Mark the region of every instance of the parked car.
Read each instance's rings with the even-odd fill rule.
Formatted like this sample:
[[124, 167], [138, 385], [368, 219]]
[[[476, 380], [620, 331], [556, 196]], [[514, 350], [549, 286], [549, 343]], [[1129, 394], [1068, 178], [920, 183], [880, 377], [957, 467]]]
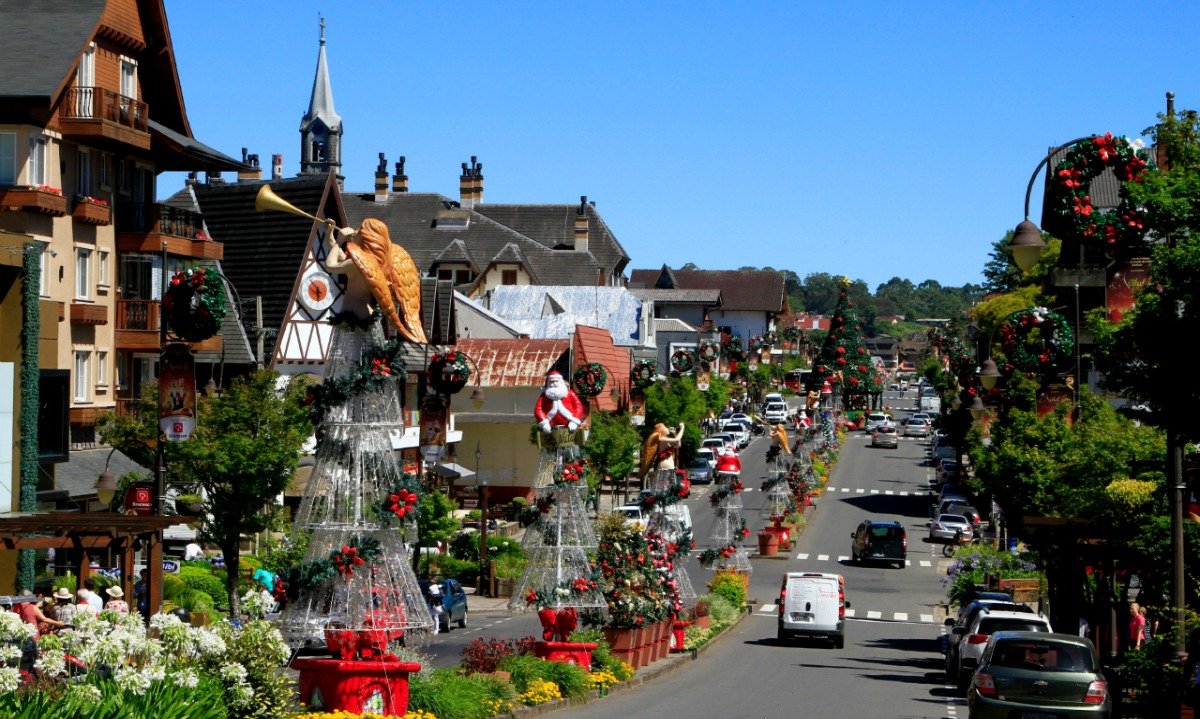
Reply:
[[865, 520], [851, 533], [852, 539], [851, 561], [857, 563], [867, 561], [893, 562], [898, 568], [903, 568], [906, 562], [907, 546], [906, 530], [899, 521], [881, 521]]
[[930, 426], [928, 420], [920, 417], [916, 418], [910, 417], [904, 425], [904, 435], [910, 437], [928, 437], [930, 432]]
[[646, 518], [639, 504], [617, 506], [612, 510], [614, 514], [620, 515], [624, 518], [626, 526], [639, 532], [646, 530]]
[[957, 672], [960, 665], [959, 654], [961, 635], [954, 632], [955, 627], [967, 628], [973, 625], [979, 614], [984, 608], [999, 611], [1035, 614], [1034, 610], [1027, 605], [1014, 602], [1011, 596], [1005, 595], [1001, 598], [991, 599], [977, 599], [960, 606], [958, 618], [948, 617], [943, 624], [947, 627], [945, 653], [945, 670], [948, 680], [957, 681]]
[[714, 435], [714, 436], [704, 439], [701, 445], [701, 449], [708, 449], [713, 452], [714, 458], [712, 465], [715, 469], [716, 462], [715, 457], [725, 454], [728, 450], [728, 445], [725, 439]]
[[[448, 578], [438, 582], [432, 582], [427, 579], [420, 579], [419, 583], [422, 594], [429, 601], [438, 601], [442, 608], [440, 619], [440, 631], [449, 631], [452, 623], [457, 623], [460, 628], [467, 628], [468, 602], [467, 595], [457, 579]], [[439, 588], [439, 595], [431, 597], [430, 587], [435, 585]]]
[[707, 484], [711, 483], [713, 476], [713, 468], [706, 459], [698, 457], [690, 463], [686, 469], [689, 479], [692, 484]]
[[721, 433], [729, 434], [733, 436], [737, 449], [741, 449], [748, 445], [751, 437], [750, 429], [739, 422], [729, 421], [721, 427]]
[[1010, 717], [1037, 717], [1109, 719], [1112, 709], [1112, 700], [1095, 647], [1088, 639], [1067, 634], [1002, 631], [994, 633], [987, 642], [967, 695], [970, 719], [1006, 719]]
[[783, 395], [779, 393], [769, 393], [764, 396], [762, 405], [764, 408], [768, 405], [774, 403], [784, 403], [786, 406], [786, 401]]
[[701, 459], [707, 462], [710, 468], [715, 468], [716, 462], [716, 452], [710, 447], [703, 446], [696, 451], [696, 459]]
[[879, 424], [894, 424], [892, 416], [889, 414], [881, 412], [872, 412], [867, 415], [863, 425], [863, 429], [868, 432], [873, 431]]
[[942, 459], [936, 466], [936, 480], [939, 485], [951, 482], [955, 482], [961, 478], [961, 469], [959, 463], [952, 459]]
[[879, 447], [898, 448], [898, 443], [899, 433], [895, 427], [891, 425], [880, 425], [873, 430], [871, 436], [871, 447]]
[[723, 441], [726, 449], [726, 453], [736, 454], [739, 448], [739, 443], [737, 438], [732, 433], [725, 431], [712, 435], [711, 439], [715, 438]]
[[783, 578], [778, 604], [778, 618], [777, 639], [782, 641], [799, 636], [831, 639], [834, 647], [840, 649], [844, 647], [845, 624], [845, 610], [851, 606], [845, 599], [845, 579], [839, 574], [808, 572], [787, 572]]
[[962, 515], [944, 513], [939, 515], [930, 523], [929, 540], [946, 542], [953, 541], [960, 531], [967, 538], [972, 537], [972, 526], [969, 520]]
[[965, 497], [953, 494], [946, 494], [932, 507], [931, 516], [936, 517], [942, 514], [961, 514], [958, 512], [953, 512], [950, 508], [954, 506], [969, 506], [969, 500]]
[[952, 502], [944, 507], [942, 513], [953, 514], [960, 514], [966, 517], [971, 523], [973, 533], [978, 534], [981, 528], [982, 516], [978, 509], [970, 505], [957, 502]]
[[969, 626], [955, 626], [952, 630], [952, 642], [958, 641], [958, 664], [948, 678], [956, 680], [959, 690], [965, 690], [971, 681], [971, 676], [980, 664], [986, 642], [995, 632], [1004, 631], [1035, 632], [1049, 633], [1053, 631], [1047, 617], [1032, 613], [997, 610], [984, 606]]

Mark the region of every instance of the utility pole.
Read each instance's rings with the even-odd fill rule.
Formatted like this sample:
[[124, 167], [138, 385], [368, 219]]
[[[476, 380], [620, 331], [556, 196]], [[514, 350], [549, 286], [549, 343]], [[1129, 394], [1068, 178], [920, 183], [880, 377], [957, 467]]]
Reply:
[[264, 337], [265, 333], [262, 318], [262, 296], [260, 295], [255, 297], [255, 323], [254, 332], [256, 340], [256, 367], [261, 370], [264, 365], [263, 359], [264, 347]]

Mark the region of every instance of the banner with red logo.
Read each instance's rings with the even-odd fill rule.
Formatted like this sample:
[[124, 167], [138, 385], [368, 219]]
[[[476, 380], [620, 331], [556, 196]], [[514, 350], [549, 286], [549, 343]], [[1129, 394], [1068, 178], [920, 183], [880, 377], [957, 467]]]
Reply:
[[163, 353], [160, 360], [159, 384], [160, 394], [160, 430], [168, 441], [187, 441], [195, 428], [196, 406], [196, 388], [194, 358], [186, 344], [170, 344]]

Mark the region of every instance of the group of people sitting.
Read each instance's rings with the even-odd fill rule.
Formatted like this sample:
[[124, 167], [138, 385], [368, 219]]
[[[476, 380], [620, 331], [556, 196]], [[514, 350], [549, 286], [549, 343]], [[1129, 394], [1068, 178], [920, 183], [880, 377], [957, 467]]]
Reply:
[[22, 590], [19, 595], [39, 597], [34, 601], [17, 603], [12, 608], [23, 620], [36, 628], [38, 636], [74, 625], [77, 617], [84, 613], [96, 615], [105, 610], [128, 614], [130, 610], [129, 604], [125, 601], [123, 589], [119, 586], [111, 586], [105, 589], [103, 595], [97, 592], [94, 578], [88, 577], [75, 593], [65, 587], [59, 587], [48, 597], [41, 597], [28, 588]]

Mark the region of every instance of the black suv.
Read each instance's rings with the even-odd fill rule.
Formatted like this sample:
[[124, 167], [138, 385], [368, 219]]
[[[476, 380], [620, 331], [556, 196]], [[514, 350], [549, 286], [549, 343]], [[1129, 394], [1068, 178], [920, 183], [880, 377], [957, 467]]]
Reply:
[[852, 561], [856, 563], [871, 561], [893, 562], [899, 568], [903, 568], [906, 562], [907, 544], [906, 530], [898, 521], [880, 521], [864, 520], [852, 534]]

